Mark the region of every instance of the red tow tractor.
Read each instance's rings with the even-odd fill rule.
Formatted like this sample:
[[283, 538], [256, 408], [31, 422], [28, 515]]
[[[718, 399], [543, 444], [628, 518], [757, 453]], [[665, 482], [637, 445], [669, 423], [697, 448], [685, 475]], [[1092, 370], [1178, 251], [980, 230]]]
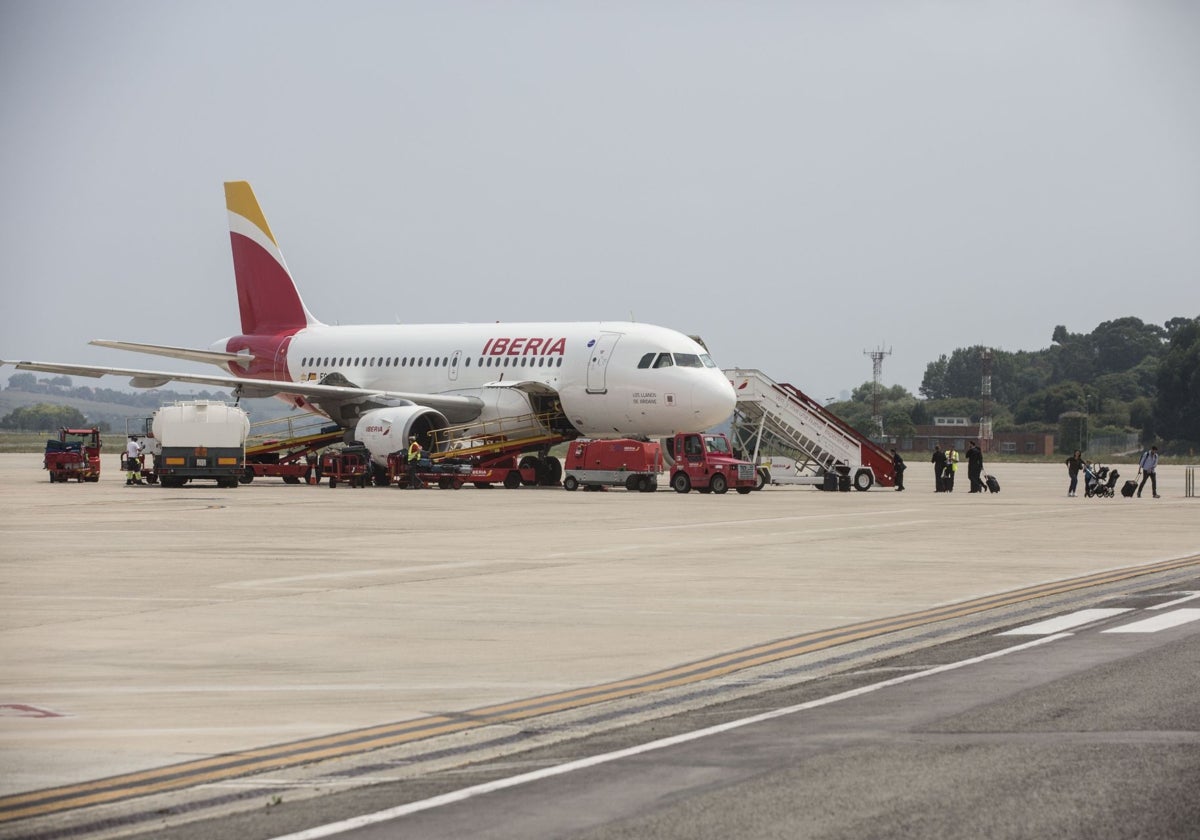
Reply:
[[89, 429], [76, 429], [60, 428], [58, 439], [49, 439], [46, 444], [44, 459], [44, 469], [49, 471], [50, 482], [65, 482], [73, 478], [81, 482], [98, 482], [100, 474], [100, 450], [102, 445], [98, 428], [93, 427]]
[[701, 493], [723, 494], [732, 488], [739, 494], [746, 494], [762, 487], [755, 465], [736, 457], [725, 434], [681, 433], [668, 440], [668, 448], [675, 461], [670, 474], [671, 487], [678, 493], [687, 493], [694, 488]]

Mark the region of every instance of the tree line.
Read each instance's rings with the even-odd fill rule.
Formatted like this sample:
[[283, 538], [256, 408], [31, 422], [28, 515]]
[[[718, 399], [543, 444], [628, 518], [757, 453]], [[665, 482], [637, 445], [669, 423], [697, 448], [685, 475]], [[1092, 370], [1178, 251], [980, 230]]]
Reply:
[[[213, 392], [183, 393], [156, 389], [131, 392], [88, 386], [75, 386], [70, 377], [61, 375], [39, 379], [30, 373], [14, 373], [5, 390], [45, 395], [52, 400], [71, 399], [144, 409], [146, 417], [163, 404], [184, 400], [229, 400], [228, 392]], [[29, 431], [53, 433], [62, 427], [75, 428], [98, 426], [102, 432], [110, 432], [118, 418], [101, 415], [98, 421], [90, 420], [80, 409], [57, 402], [47, 401], [19, 407], [0, 419], [0, 429], [12, 431]], [[119, 431], [124, 432], [123, 424]]]
[[[986, 355], [990, 356], [991, 412], [994, 431], [1057, 432], [1060, 448], [1071, 450], [1079, 441], [1070, 433], [1079, 427], [1078, 417], [1086, 418], [1090, 436], [1136, 432], [1143, 443], [1157, 443], [1163, 451], [1182, 454], [1200, 447], [1200, 318], [1172, 318], [1162, 325], [1148, 324], [1133, 316], [1100, 323], [1091, 333], [1072, 333], [1062, 324], [1053, 329], [1050, 346], [1041, 350], [1012, 352], [978, 346], [957, 349], [928, 364], [917, 397], [900, 386], [880, 387], [879, 402], [884, 436], [900, 439], [939, 416], [961, 416], [977, 424], [983, 411], [982, 388]], [[872, 418], [873, 383], [867, 382], [853, 390], [850, 400], [829, 405], [830, 409], [864, 433], [875, 435], [879, 432]]]

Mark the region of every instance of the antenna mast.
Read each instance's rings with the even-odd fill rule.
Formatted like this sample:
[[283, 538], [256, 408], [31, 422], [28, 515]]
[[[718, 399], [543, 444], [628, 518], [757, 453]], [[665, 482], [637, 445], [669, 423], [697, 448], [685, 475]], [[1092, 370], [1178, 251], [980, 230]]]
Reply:
[[982, 348], [981, 353], [982, 381], [981, 386], [982, 409], [979, 428], [980, 449], [984, 452], [993, 452], [992, 443], [993, 439], [991, 414], [992, 408], [991, 400], [992, 396], [992, 362], [993, 356], [991, 348]]
[[883, 437], [883, 420], [879, 406], [879, 396], [882, 373], [883, 358], [892, 354], [891, 348], [884, 350], [881, 344], [876, 350], [870, 351], [864, 350], [863, 354], [871, 357], [873, 365], [872, 414], [872, 419], [879, 437]]

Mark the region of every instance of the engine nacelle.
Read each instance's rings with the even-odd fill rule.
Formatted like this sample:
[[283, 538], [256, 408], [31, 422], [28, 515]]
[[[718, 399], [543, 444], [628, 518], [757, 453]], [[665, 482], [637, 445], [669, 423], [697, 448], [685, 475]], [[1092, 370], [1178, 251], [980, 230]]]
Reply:
[[359, 418], [355, 428], [355, 439], [365, 445], [373, 461], [380, 466], [386, 467], [389, 454], [407, 450], [409, 436], [416, 436], [426, 451], [433, 451], [433, 441], [429, 433], [448, 427], [449, 423], [443, 414], [433, 409], [415, 405], [374, 409], [366, 412]]

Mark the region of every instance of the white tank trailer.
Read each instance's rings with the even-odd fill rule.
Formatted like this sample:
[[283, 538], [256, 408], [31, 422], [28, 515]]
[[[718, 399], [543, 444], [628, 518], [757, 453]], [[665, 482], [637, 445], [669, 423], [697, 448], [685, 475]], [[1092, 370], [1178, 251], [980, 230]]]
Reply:
[[197, 479], [215, 480], [220, 487], [236, 488], [244, 469], [246, 440], [250, 426], [248, 415], [241, 408], [218, 401], [199, 400], [176, 403], [160, 407], [153, 416], [152, 433], [161, 449], [156, 458], [156, 472], [163, 487], [177, 487]]

